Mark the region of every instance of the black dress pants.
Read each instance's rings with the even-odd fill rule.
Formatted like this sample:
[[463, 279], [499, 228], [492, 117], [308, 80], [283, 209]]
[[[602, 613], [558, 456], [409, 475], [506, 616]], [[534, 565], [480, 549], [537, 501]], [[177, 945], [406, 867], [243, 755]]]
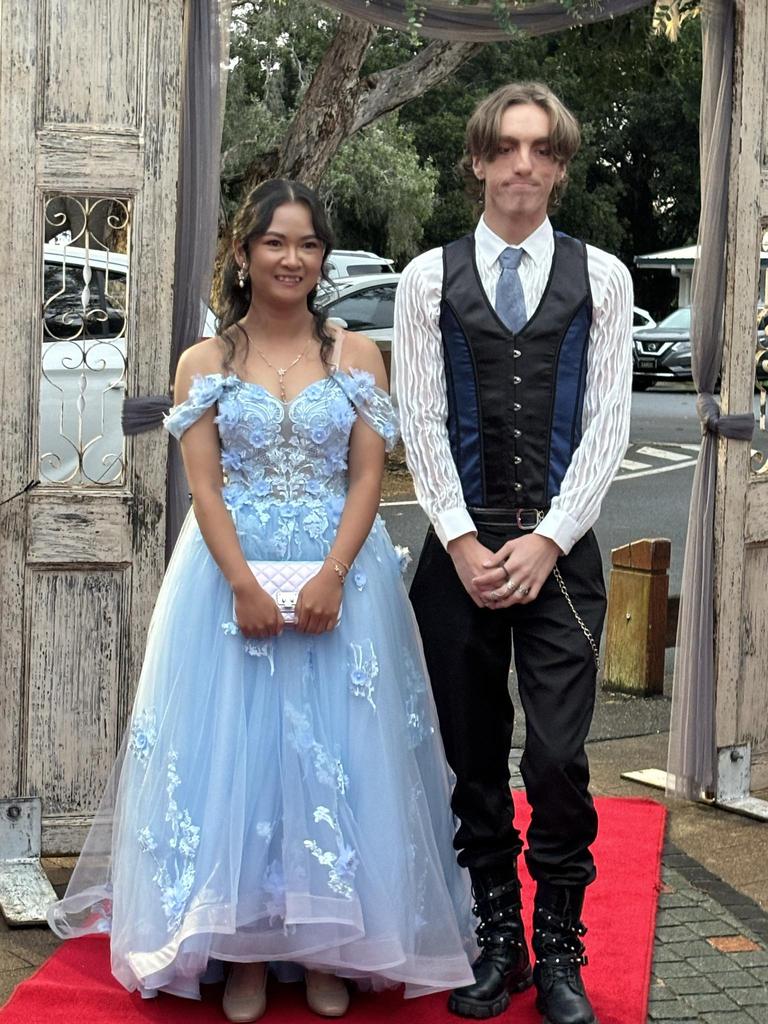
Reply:
[[[466, 592], [446, 551], [431, 528], [427, 535], [410, 594], [420, 629], [448, 761], [457, 778], [451, 805], [460, 823], [454, 842], [460, 865], [487, 871], [506, 866], [522, 849], [522, 839], [514, 824], [508, 765], [514, 713], [507, 685], [513, 644], [520, 697], [526, 718], [526, 741], [521, 770], [532, 811], [526, 859], [532, 878], [553, 884], [585, 886], [596, 877], [590, 846], [597, 834], [597, 816], [588, 790], [589, 770], [584, 746], [594, 709], [596, 670], [593, 652], [552, 573], [534, 602], [498, 610], [477, 607]], [[600, 551], [591, 530], [557, 564], [574, 606], [599, 645], [606, 605]], [[518, 528], [478, 525], [478, 539], [494, 552], [508, 539], [523, 534]]]

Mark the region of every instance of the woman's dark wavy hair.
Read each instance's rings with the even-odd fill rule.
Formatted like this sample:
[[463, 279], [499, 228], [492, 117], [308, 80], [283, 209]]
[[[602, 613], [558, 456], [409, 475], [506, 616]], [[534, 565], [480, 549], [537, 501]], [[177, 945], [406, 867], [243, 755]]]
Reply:
[[[285, 203], [303, 202], [309, 209], [314, 231], [324, 246], [323, 259], [324, 263], [335, 244], [333, 234], [323, 206], [315, 192], [299, 182], [286, 179], [272, 179], [257, 186], [247, 195], [234, 217], [230, 241], [221, 271], [219, 334], [226, 344], [224, 366], [230, 368], [235, 356], [236, 348], [232, 329], [248, 312], [251, 302], [251, 283], [247, 278], [244, 287], [239, 286], [237, 278], [238, 265], [234, 252], [234, 243], [240, 242], [248, 258], [251, 243], [268, 231], [276, 209]], [[314, 334], [320, 345], [321, 360], [327, 365], [335, 340], [326, 325], [326, 314], [314, 306], [317, 288], [313, 288], [307, 297], [307, 305], [314, 318]]]

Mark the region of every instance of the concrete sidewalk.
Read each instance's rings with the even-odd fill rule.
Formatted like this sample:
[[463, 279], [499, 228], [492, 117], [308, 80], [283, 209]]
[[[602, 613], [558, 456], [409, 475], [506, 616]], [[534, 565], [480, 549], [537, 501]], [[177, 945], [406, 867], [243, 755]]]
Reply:
[[[662, 792], [621, 779], [622, 771], [651, 767], [664, 768], [666, 760], [668, 702], [600, 696], [589, 750], [595, 794], [646, 796], [667, 804], [669, 816], [655, 945], [649, 1021], [698, 1022], [705, 1024], [768, 1024], [768, 825], [703, 805], [667, 801]], [[31, 974], [59, 944], [45, 928], [11, 930], [0, 923], [0, 1005], [7, 999], [15, 985]], [[46, 860], [46, 868], [58, 890], [63, 891], [72, 861]], [[615, 735], [624, 728], [647, 734], [627, 736]], [[513, 1010], [500, 1019], [513, 1020]]]

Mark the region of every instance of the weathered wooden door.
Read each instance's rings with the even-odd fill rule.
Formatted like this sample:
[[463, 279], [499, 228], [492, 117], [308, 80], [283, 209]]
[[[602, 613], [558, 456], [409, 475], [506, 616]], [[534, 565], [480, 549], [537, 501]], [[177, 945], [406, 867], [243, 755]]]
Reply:
[[0, 525], [0, 796], [40, 795], [43, 802], [43, 847], [50, 852], [76, 851], [99, 798], [121, 738], [140, 667], [148, 620], [163, 570], [166, 440], [158, 430], [123, 443], [119, 420], [122, 395], [167, 393], [171, 323], [182, 42], [183, 0], [1, 0], [0, 11]]
[[[768, 786], [768, 434], [762, 429], [756, 433], [752, 452], [741, 442], [721, 441], [718, 462], [715, 532], [716, 562], [716, 737], [719, 756], [717, 796], [727, 803], [749, 802], [749, 795]], [[750, 412], [754, 404], [756, 342], [768, 346], [757, 326], [761, 248], [766, 249], [768, 229], [768, 112], [765, 98], [768, 79], [768, 0], [737, 0], [736, 5], [736, 49], [727, 261], [724, 356], [721, 394], [724, 413]]]

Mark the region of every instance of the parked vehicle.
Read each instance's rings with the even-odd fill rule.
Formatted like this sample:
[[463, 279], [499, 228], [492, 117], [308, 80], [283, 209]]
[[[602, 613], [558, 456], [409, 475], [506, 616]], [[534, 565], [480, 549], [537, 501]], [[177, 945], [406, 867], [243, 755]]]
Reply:
[[633, 389], [643, 391], [658, 381], [669, 380], [692, 381], [690, 332], [691, 324], [691, 307], [680, 307], [653, 327], [636, 329], [633, 333]]
[[633, 308], [633, 331], [640, 328], [651, 328], [656, 326], [656, 322], [648, 311], [639, 307], [635, 306]]
[[395, 294], [401, 274], [393, 273], [368, 275], [337, 282], [335, 289], [324, 294], [318, 301], [329, 317], [339, 322], [350, 330], [362, 332], [375, 341], [382, 353], [389, 374], [391, 347], [393, 333]]
[[394, 261], [363, 250], [343, 250], [337, 249], [332, 251], [326, 261], [325, 268], [329, 277], [334, 280], [373, 274], [390, 274], [394, 272]]

